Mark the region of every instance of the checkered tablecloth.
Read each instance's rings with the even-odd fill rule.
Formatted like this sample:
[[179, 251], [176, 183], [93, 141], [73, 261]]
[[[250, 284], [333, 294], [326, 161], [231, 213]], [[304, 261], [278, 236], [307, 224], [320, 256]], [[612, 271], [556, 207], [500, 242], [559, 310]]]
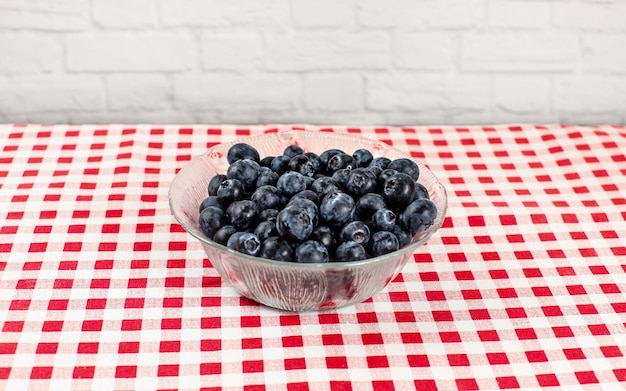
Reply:
[[[0, 125], [0, 389], [11, 390], [293, 390], [477, 390], [546, 388], [605, 390], [626, 389], [626, 129], [622, 126], [532, 126], [371, 128], [294, 126], [70, 126]], [[217, 275], [198, 242], [186, 234], [171, 216], [167, 201], [169, 183], [179, 168], [214, 144], [255, 134], [293, 128], [354, 133], [383, 141], [412, 154], [434, 172], [448, 189], [449, 207], [444, 225], [388, 287], [364, 303], [334, 311], [302, 313], [281, 312], [242, 298]]]

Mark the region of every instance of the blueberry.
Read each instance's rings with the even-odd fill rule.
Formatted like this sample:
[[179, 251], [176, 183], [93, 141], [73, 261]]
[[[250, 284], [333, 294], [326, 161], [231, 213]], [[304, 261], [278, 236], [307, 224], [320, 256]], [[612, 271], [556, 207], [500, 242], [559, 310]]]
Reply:
[[341, 244], [337, 249], [335, 255], [335, 260], [339, 262], [347, 262], [363, 260], [367, 258], [367, 254], [365, 249], [362, 245], [352, 241], [350, 241]]
[[387, 168], [391, 161], [391, 159], [384, 157], [378, 157], [373, 159], [369, 166], [377, 166], [383, 169], [383, 170]]
[[403, 248], [409, 245], [412, 241], [412, 235], [403, 228], [401, 224], [396, 224], [392, 231], [391, 231], [397, 238], [399, 242], [399, 248]]
[[370, 167], [366, 167], [375, 174], [377, 178], [378, 178], [381, 173], [382, 173], [383, 169], [381, 167], [377, 166], [368, 166]]
[[251, 196], [250, 200], [254, 202], [258, 210], [261, 211], [268, 209], [279, 209], [282, 205], [282, 195], [276, 187], [269, 185], [258, 187]]
[[398, 171], [391, 169], [383, 169], [379, 175], [378, 174], [377, 181], [378, 189], [382, 190], [384, 185], [384, 184], [388, 178], [397, 173], [398, 173]]
[[341, 189], [338, 185], [331, 177], [325, 176], [321, 176], [314, 180], [311, 186], [311, 190], [315, 192], [320, 199], [322, 198], [330, 192], [334, 191], [338, 191]]
[[400, 216], [400, 220], [404, 228], [412, 234], [424, 231], [432, 225], [437, 215], [437, 209], [433, 202], [428, 199], [419, 199], [410, 203]]
[[304, 154], [304, 152], [303, 148], [297, 145], [290, 145], [284, 149], [283, 154], [284, 155], [289, 157], [293, 157], [297, 155]]
[[311, 240], [307, 240], [298, 246], [295, 251], [296, 262], [301, 263], [325, 263], [329, 262], [329, 254], [327, 248], [319, 242]]
[[284, 239], [277, 236], [273, 236], [265, 240], [261, 245], [259, 256], [263, 258], [270, 259], [278, 261], [289, 262], [293, 261], [294, 256], [292, 248], [288, 242]]
[[255, 234], [247, 232], [237, 232], [230, 236], [227, 243], [227, 247], [235, 251], [248, 255], [255, 256], [259, 254], [261, 245], [259, 238]]
[[414, 200], [421, 199], [430, 199], [430, 197], [428, 191], [425, 186], [420, 183], [416, 182], [416, 186]]
[[366, 168], [356, 168], [351, 170], [347, 178], [346, 184], [346, 188], [353, 196], [358, 197], [371, 192], [375, 192], [377, 185], [377, 178], [373, 172]]
[[348, 177], [350, 173], [351, 169], [339, 169], [332, 174], [331, 179], [334, 180], [338, 187], [342, 190], [346, 188]]
[[386, 209], [380, 209], [373, 214], [372, 219], [372, 225], [375, 230], [380, 231], [391, 231], [394, 229], [396, 221], [396, 214], [390, 210]]
[[249, 159], [254, 161], [258, 163], [260, 159], [258, 151], [253, 147], [245, 143], [238, 143], [229, 148], [227, 155], [227, 160], [229, 164], [231, 164], [238, 160], [245, 159]]
[[355, 207], [355, 212], [357, 216], [362, 220], [366, 220], [371, 219], [372, 215], [378, 210], [387, 208], [385, 202], [383, 198], [380, 194], [376, 193], [369, 193], [360, 197], [357, 201]]
[[339, 234], [339, 242], [347, 242], [352, 241], [360, 244], [365, 247], [370, 239], [370, 231], [367, 225], [364, 222], [356, 220], [358, 221], [353, 221], [345, 225], [341, 230]]
[[279, 212], [276, 223], [277, 230], [281, 237], [291, 240], [301, 242], [307, 239], [312, 232], [314, 228], [312, 219], [305, 209], [294, 206], [288, 206]]
[[271, 161], [270, 168], [275, 172], [280, 175], [287, 171], [289, 162], [291, 158], [287, 156], [283, 155], [281, 155], [276, 157]]
[[387, 205], [398, 210], [403, 208], [413, 200], [415, 192], [415, 182], [409, 175], [399, 172], [390, 176], [384, 183], [382, 191], [382, 195]]
[[350, 155], [344, 153], [340, 153], [335, 155], [328, 160], [327, 167], [328, 172], [334, 172], [340, 169], [350, 169], [356, 168], [356, 160]]
[[411, 177], [414, 181], [418, 180], [420, 172], [419, 167], [416, 162], [407, 158], [400, 158], [394, 160], [390, 162], [387, 168], [394, 169], [399, 172], [405, 173]]
[[271, 163], [275, 156], [266, 156], [259, 161], [260, 166], [270, 168]]
[[243, 199], [244, 195], [244, 189], [242, 184], [239, 180], [235, 179], [227, 179], [220, 185], [217, 191], [217, 196], [220, 202], [224, 207], [235, 201]]
[[333, 229], [327, 226], [321, 225], [315, 228], [309, 238], [318, 242], [319, 242], [331, 252], [336, 248], [337, 244], [335, 234]]
[[236, 161], [228, 167], [226, 176], [230, 179], [236, 179], [240, 181], [243, 185], [246, 191], [253, 191], [256, 186], [257, 180], [260, 173], [260, 165], [256, 162], [252, 160], [248, 159], [242, 159]]
[[312, 160], [307, 156], [303, 154], [295, 156], [291, 158], [288, 164], [288, 170], [297, 172], [305, 176], [311, 177], [318, 173], [320, 168], [319, 160]]
[[256, 183], [256, 188], [267, 185], [275, 185], [279, 177], [278, 174], [267, 167], [261, 167]]
[[[294, 207], [304, 209], [309, 216], [314, 227], [318, 225], [319, 220], [318, 215], [319, 217], [319, 210], [317, 204], [311, 200], [303, 197], [297, 198], [292, 198], [287, 205], [287, 207]], [[297, 194], [304, 193], [302, 192]]]
[[279, 235], [276, 226], [275, 221], [265, 220], [258, 224], [255, 229], [254, 232], [262, 243], [270, 237]]
[[296, 199], [304, 198], [313, 202], [317, 205], [319, 205], [320, 201], [320, 199], [314, 191], [312, 190], [307, 189], [298, 193], [291, 197], [290, 202]]
[[386, 231], [380, 231], [372, 234], [371, 247], [371, 255], [375, 257], [393, 252], [399, 249], [399, 242], [397, 237], [393, 233]]
[[235, 233], [238, 232], [236, 228], [231, 225], [225, 225], [216, 231], [213, 237], [213, 241], [222, 245], [227, 246], [228, 239]]
[[321, 220], [328, 225], [332, 227], [339, 227], [353, 220], [354, 218], [355, 202], [348, 194], [341, 192], [331, 192], [324, 197], [319, 208]]
[[202, 231], [207, 237], [212, 239], [216, 231], [223, 226], [227, 224], [227, 219], [225, 214], [223, 210], [216, 207], [210, 206], [200, 211], [199, 220], [199, 224]]
[[238, 230], [243, 231], [252, 228], [256, 223], [258, 216], [258, 211], [254, 202], [249, 200], [243, 200], [239, 201], [236, 201], [229, 205], [226, 211], [226, 215], [232, 225]]
[[320, 161], [322, 165], [323, 168], [327, 167], [328, 163], [329, 160], [334, 156], [338, 154], [342, 154], [345, 152], [339, 149], [333, 148], [334, 149], [329, 149], [322, 152], [319, 156]]
[[296, 172], [288, 172], [279, 177], [276, 186], [280, 192], [284, 195], [289, 198], [299, 192], [306, 190], [307, 186], [306, 181], [304, 176]]
[[280, 210], [274, 209], [265, 209], [260, 212], [259, 217], [259, 221], [276, 221], [279, 211]]
[[218, 174], [211, 178], [207, 187], [209, 197], [210, 196], [216, 196], [217, 194], [217, 190], [221, 184], [224, 180], [228, 179], [226, 175], [222, 174]]
[[222, 207], [217, 196], [209, 196], [204, 199], [201, 203], [199, 209], [200, 212], [204, 209], [209, 206], [214, 206], [220, 208]]
[[364, 148], [362, 148], [355, 151], [352, 156], [353, 156], [356, 162], [358, 168], [359, 167], [368, 167], [372, 160], [373, 160], [373, 156], [371, 152]]

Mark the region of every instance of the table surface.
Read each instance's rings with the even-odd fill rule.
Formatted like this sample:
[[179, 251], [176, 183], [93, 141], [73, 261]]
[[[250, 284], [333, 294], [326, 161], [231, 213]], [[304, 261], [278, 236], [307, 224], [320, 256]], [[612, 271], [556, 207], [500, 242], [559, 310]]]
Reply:
[[[285, 126], [86, 126], [0, 125], [0, 389], [99, 389], [168, 390], [172, 389], [319, 390], [455, 390], [534, 389], [557, 386], [563, 389], [621, 389], [626, 387], [626, 131], [623, 126], [504, 125], [485, 127], [413, 127], [401, 128]], [[382, 140], [424, 162], [448, 189], [449, 209], [443, 226], [382, 292], [355, 306], [322, 312], [292, 313], [266, 308], [240, 296], [217, 275], [198, 242], [186, 234], [171, 216], [167, 201], [168, 185], [181, 166], [214, 144], [284, 129], [348, 132]]]

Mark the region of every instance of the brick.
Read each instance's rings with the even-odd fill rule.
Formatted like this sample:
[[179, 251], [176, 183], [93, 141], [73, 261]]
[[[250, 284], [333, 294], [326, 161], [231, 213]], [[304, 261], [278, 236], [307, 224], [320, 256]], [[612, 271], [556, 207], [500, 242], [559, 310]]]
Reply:
[[110, 75], [106, 79], [108, 106], [114, 110], [157, 110], [162, 109], [168, 106], [171, 93], [171, 89], [170, 84], [166, 77], [159, 75]]
[[366, 78], [366, 103], [368, 108], [376, 110], [391, 111], [398, 110], [425, 111], [441, 109], [445, 106], [445, 98], [443, 97], [444, 81], [441, 75], [407, 75], [397, 76], [373, 75]]
[[556, 81], [553, 102], [554, 109], [561, 112], [602, 113], [623, 113], [624, 107], [626, 107], [626, 77], [614, 77], [612, 78], [588, 76], [580, 77], [573, 76], [560, 78]]
[[443, 97], [448, 108], [453, 110], [476, 111], [483, 111], [488, 109], [490, 105], [490, 96], [491, 88], [490, 77], [486, 75], [482, 76], [460, 75], [446, 77], [444, 82]]
[[626, 73], [626, 36], [622, 35], [600, 34], [586, 34], [582, 36], [582, 50], [583, 56], [582, 61], [584, 69], [589, 72], [603, 72]]
[[424, 29], [431, 28], [454, 29], [461, 29], [474, 27], [479, 25], [484, 21], [483, 13], [484, 7], [483, 0], [447, 0], [443, 1], [429, 0], [420, 1], [408, 0], [389, 0], [385, 1], [373, 0], [359, 0], [357, 8], [357, 21], [362, 25], [369, 27], [415, 28]]
[[574, 34], [557, 33], [513, 32], [509, 31], [491, 34], [483, 33], [466, 34], [462, 37], [461, 68], [466, 71], [506, 71], [527, 72], [550, 71], [569, 71], [575, 68], [579, 57], [578, 38]]
[[355, 0], [319, 0], [315, 1], [305, 0], [292, 0], [292, 14], [294, 25], [301, 27], [349, 27], [355, 24]]
[[168, 33], [158, 32], [125, 33], [121, 32], [97, 32], [70, 35], [66, 38], [67, 68], [73, 71], [176, 71], [189, 69], [193, 61], [195, 49], [191, 37], [187, 34], [175, 32]]
[[235, 108], [260, 110], [273, 109], [277, 110], [286, 109], [292, 109], [300, 94], [298, 78], [285, 76], [262, 76], [219, 74], [212, 74], [203, 76], [180, 76], [174, 78], [174, 99], [182, 107], [193, 110], [224, 109], [237, 109]]
[[626, 5], [622, 1], [610, 3], [593, 3], [587, 2], [583, 3], [575, 2], [556, 3], [552, 4], [552, 21], [555, 26], [580, 30], [619, 30], [626, 31], [626, 24], [625, 20], [626, 10]]
[[264, 44], [261, 35], [250, 33], [227, 34], [223, 33], [211, 33], [202, 34], [200, 42], [200, 46], [201, 58], [203, 69], [212, 70], [225, 70], [248, 69], [261, 66], [263, 63], [265, 53]]
[[261, 26], [265, 29], [271, 28], [281, 29], [290, 24], [290, 9], [288, 0], [244, 0], [235, 2], [222, 0], [160, 0], [161, 17], [162, 23], [166, 26], [188, 27], [193, 26], [209, 27], [242, 26], [248, 28], [252, 26]]
[[107, 28], [133, 29], [140, 28], [148, 28], [156, 26], [158, 18], [158, 10], [156, 0], [92, 0], [92, 10], [93, 18], [97, 25]]
[[21, 33], [0, 33], [0, 40], [0, 72], [5, 73], [29, 73], [48, 72], [62, 68], [62, 48], [60, 43], [53, 37], [48, 35], [44, 35]]
[[550, 24], [550, 13], [551, 11], [550, 4], [543, 1], [528, 1], [517, 0], [513, 1], [500, 1], [488, 3], [487, 10], [487, 21], [490, 26], [502, 28], [530, 28], [535, 29], [548, 27]]
[[303, 90], [304, 102], [306, 108], [312, 110], [343, 111], [355, 111], [363, 109], [363, 92], [364, 88], [361, 76], [350, 74], [332, 74], [330, 75], [309, 75], [304, 78], [304, 86]]
[[396, 33], [393, 37], [393, 52], [394, 64], [400, 68], [423, 70], [446, 70], [451, 68], [455, 63], [458, 46], [456, 38], [452, 35], [444, 33]]
[[283, 34], [270, 34], [266, 36], [267, 41], [268, 67], [274, 70], [289, 70], [293, 71], [316, 70], [345, 69], [385, 69], [390, 62], [390, 56], [391, 48], [389, 36], [382, 32], [370, 32], [366, 31], [357, 33], [337, 32], [333, 33], [321, 32], [302, 32]]
[[8, 113], [56, 111], [67, 110], [98, 110], [104, 108], [105, 96], [103, 85], [97, 76], [73, 76], [65, 75], [49, 76], [14, 77], [3, 82], [0, 78], [0, 106], [4, 112]]
[[17, 0], [4, 0], [0, 2], [0, 25], [4, 28], [25, 28], [39, 30], [49, 30], [60, 31], [83, 30], [89, 28], [90, 24], [89, 2], [82, 0], [66, 0], [58, 1], [36, 0], [27, 1]]
[[493, 98], [495, 106], [510, 112], [521, 113], [529, 113], [544, 112], [550, 108], [551, 85], [550, 80], [546, 77], [523, 76], [496, 76], [494, 79]]

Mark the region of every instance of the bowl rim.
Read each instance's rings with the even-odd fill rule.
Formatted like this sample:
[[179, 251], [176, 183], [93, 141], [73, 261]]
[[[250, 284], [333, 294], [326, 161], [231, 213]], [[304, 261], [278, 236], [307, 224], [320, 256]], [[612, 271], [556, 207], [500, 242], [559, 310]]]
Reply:
[[[169, 186], [168, 195], [168, 202], [172, 215], [188, 234], [200, 241], [204, 245], [239, 258], [263, 264], [285, 267], [286, 266], [304, 269], [343, 269], [347, 267], [363, 267], [370, 264], [377, 263], [414, 253], [416, 249], [426, 243], [441, 227], [445, 219], [448, 207], [448, 198], [446, 189], [438, 178], [429, 168], [406, 153], [382, 141], [348, 133], [330, 132], [324, 132], [317, 130], [297, 130], [292, 129], [288, 130], [243, 137], [236, 140], [215, 145], [208, 149], [203, 153], [194, 157], [183, 166], [175, 175]], [[438, 211], [441, 215], [440, 219], [426, 230], [413, 236], [414, 237], [422, 235], [418, 240], [393, 252], [364, 260], [344, 262], [308, 263], [287, 262], [252, 256], [235, 251], [208, 238], [195, 227], [189, 225], [182, 217], [177, 214], [173, 201], [173, 192], [174, 186], [181, 177], [181, 172], [195, 161], [208, 158], [210, 154], [219, 148], [223, 148], [227, 145], [233, 145], [237, 143], [250, 142], [270, 136], [277, 137], [287, 136], [294, 133], [299, 134], [307, 133], [312, 134], [322, 133], [331, 137], [337, 137], [348, 140], [357, 139], [381, 145], [385, 151], [391, 151], [401, 154], [418, 163], [420, 169], [425, 168], [433, 178], [435, 184], [440, 188], [443, 199], [443, 209]], [[208, 164], [216, 168], [209, 160]]]

